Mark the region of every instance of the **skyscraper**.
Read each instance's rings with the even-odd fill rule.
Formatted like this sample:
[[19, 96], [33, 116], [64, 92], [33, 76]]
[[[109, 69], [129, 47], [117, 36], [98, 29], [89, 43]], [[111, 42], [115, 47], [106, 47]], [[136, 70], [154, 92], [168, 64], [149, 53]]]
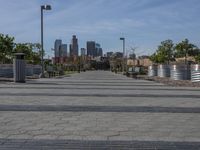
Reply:
[[87, 44], [87, 56], [98, 57], [98, 56], [102, 56], [103, 55], [103, 51], [100, 44], [95, 42], [96, 41], [88, 41]]
[[85, 48], [81, 48], [81, 56], [86, 56], [86, 49]]
[[55, 58], [60, 57], [60, 47], [62, 44], [62, 40], [58, 39], [56, 39], [55, 42], [54, 46]]
[[100, 48], [101, 48], [99, 43], [96, 43], [95, 46], [95, 51], [94, 55], [95, 57], [99, 56], [99, 52]]
[[65, 63], [67, 58], [67, 44], [62, 44], [62, 40], [58, 39], [56, 40], [55, 41], [54, 45], [55, 57], [53, 58], [54, 62], [55, 63]]
[[67, 57], [67, 44], [62, 44], [60, 47], [60, 56], [63, 57]]
[[94, 58], [96, 48], [95, 41], [87, 41], [87, 56], [93, 56]]
[[78, 56], [78, 38], [77, 40], [76, 35], [73, 35], [70, 46], [70, 56]]
[[98, 43], [96, 43], [96, 49], [95, 56], [103, 56], [103, 51], [100, 44]]
[[99, 48], [97, 52], [97, 56], [103, 56], [103, 49], [101, 48]]

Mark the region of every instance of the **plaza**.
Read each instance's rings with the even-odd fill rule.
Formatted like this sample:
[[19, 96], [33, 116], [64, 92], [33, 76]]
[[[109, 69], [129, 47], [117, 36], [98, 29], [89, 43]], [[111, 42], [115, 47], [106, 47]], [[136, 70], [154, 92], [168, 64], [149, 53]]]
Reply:
[[151, 81], [131, 79], [120, 74], [116, 74], [106, 71], [89, 71], [71, 75], [70, 77], [66, 77], [50, 79], [45, 79], [29, 80], [24, 84], [9, 82], [0, 82], [0, 149], [96, 149], [181, 149], [199, 149], [200, 145], [200, 97], [199, 88], [185, 87], [172, 87]]

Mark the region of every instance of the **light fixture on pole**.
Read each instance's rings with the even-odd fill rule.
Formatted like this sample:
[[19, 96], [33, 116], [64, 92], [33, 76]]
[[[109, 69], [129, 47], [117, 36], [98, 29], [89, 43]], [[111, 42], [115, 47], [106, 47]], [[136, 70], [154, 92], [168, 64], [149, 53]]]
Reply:
[[119, 39], [123, 41], [123, 58], [122, 71], [124, 75], [125, 67], [125, 39], [126, 38], [122, 37]]
[[43, 10], [51, 10], [51, 6], [49, 5], [42, 5], [41, 8], [41, 60], [42, 70], [41, 77], [44, 77], [44, 53], [43, 38]]

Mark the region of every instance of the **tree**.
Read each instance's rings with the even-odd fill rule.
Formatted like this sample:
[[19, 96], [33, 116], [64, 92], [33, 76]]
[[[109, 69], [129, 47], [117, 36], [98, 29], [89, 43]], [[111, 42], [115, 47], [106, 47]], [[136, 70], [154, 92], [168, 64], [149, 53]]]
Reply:
[[[41, 44], [37, 43], [27, 43], [31, 46], [32, 52], [32, 58], [33, 64], [40, 64], [41, 62], [42, 53], [41, 48]], [[43, 50], [43, 56], [45, 56], [45, 52]]]
[[14, 49], [14, 37], [9, 37], [11, 36], [7, 35], [0, 34], [0, 63], [9, 63], [11, 62], [13, 47]]
[[158, 55], [155, 53], [150, 56], [150, 60], [155, 63], [159, 63], [158, 59]]
[[41, 45], [37, 43], [14, 43], [14, 37], [10, 37], [9, 35], [0, 34], [0, 63], [12, 63], [12, 61], [14, 57], [14, 53], [25, 53], [25, 59], [26, 59], [28, 63], [35, 64], [39, 64], [41, 61]]
[[[24, 53], [25, 55], [25, 60], [28, 62], [26, 63], [35, 64], [39, 64], [41, 61], [41, 54], [39, 50], [37, 49], [39, 49], [38, 44], [26, 43], [17, 43], [19, 44], [15, 44], [15, 49], [14, 47], [13, 53]], [[38, 51], [35, 51], [36, 50]]]
[[23, 43], [20, 43], [16, 44], [13, 52], [16, 53], [24, 53], [25, 54], [25, 58], [27, 61], [31, 61], [32, 59], [32, 50], [30, 46], [30, 45]]
[[168, 40], [161, 42], [161, 45], [159, 47], [159, 49], [160, 53], [159, 53], [164, 60], [162, 61], [166, 62], [166, 60], [169, 65], [169, 62], [174, 60], [174, 54], [173, 56], [174, 49], [174, 45], [172, 40]]
[[199, 51], [197, 47], [198, 46], [196, 46], [193, 44], [189, 43], [189, 41], [190, 40], [186, 39], [185, 40], [179, 43], [175, 46], [175, 57], [178, 58], [185, 57], [185, 65], [187, 62], [187, 57], [190, 56], [194, 56], [198, 55]]
[[156, 53], [154, 53], [151, 57], [150, 55], [150, 60], [154, 62], [155, 63], [168, 63], [168, 65], [170, 61], [174, 61], [174, 45], [172, 40], [166, 40], [162, 42], [161, 41], [161, 45], [159, 45], [157, 50]]
[[195, 57], [195, 61], [198, 63], [200, 63], [200, 53], [196, 56]]

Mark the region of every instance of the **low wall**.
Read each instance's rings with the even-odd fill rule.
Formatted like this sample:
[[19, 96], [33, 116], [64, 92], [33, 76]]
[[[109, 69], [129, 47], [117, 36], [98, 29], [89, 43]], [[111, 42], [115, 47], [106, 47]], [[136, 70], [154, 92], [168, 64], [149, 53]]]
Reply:
[[[11, 64], [0, 64], [0, 77], [9, 78], [13, 78], [13, 65]], [[27, 64], [26, 67], [26, 76], [32, 76], [41, 74], [42, 70], [41, 66], [39, 65], [35, 65]]]

